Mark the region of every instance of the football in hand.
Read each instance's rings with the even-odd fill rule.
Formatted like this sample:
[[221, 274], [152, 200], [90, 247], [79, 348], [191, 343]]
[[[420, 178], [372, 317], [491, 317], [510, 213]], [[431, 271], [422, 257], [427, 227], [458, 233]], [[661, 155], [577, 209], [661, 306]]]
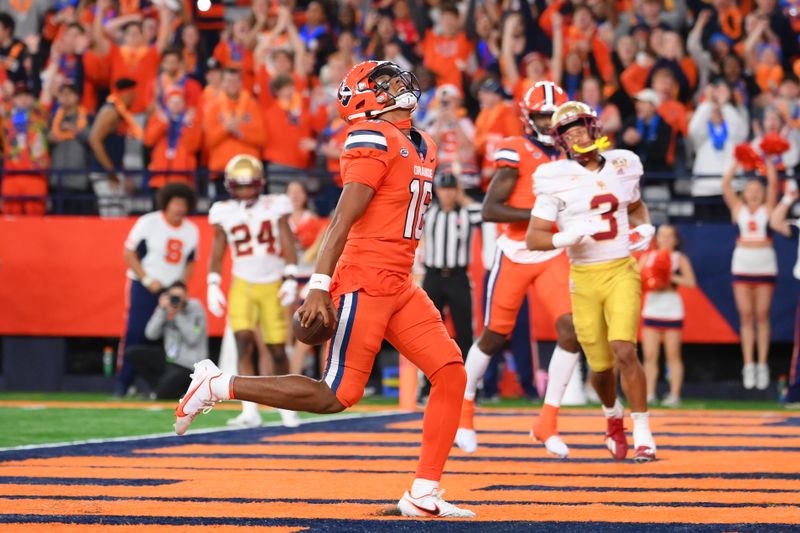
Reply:
[[305, 344], [313, 346], [321, 344], [331, 338], [336, 329], [336, 322], [332, 320], [330, 325], [326, 327], [321, 316], [318, 313], [308, 327], [303, 327], [300, 319], [299, 312], [295, 311], [293, 315], [292, 326], [295, 338]]

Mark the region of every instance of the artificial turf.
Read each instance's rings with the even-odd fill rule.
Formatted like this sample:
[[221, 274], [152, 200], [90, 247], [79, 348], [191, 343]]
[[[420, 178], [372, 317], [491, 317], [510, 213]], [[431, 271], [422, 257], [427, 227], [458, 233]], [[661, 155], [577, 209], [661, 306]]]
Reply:
[[[132, 401], [143, 402], [137, 398], [117, 400], [121, 408], [110, 407], [99, 409], [91, 404], [113, 402], [112, 397], [106, 394], [88, 393], [42, 393], [2, 392], [0, 398], [0, 448], [5, 447], [155, 434], [171, 432], [174, 420], [173, 403], [157, 402], [145, 402], [146, 406], [134, 408], [123, 405]], [[780, 410], [781, 406], [776, 402], [728, 400], [686, 400], [679, 409]], [[235, 415], [237, 411], [225, 410], [215, 410], [198, 418], [192, 425], [193, 429], [225, 427], [226, 421]], [[495, 403], [483, 403], [482, 408], [529, 408], [538, 406], [541, 402], [532, 402], [522, 399], [505, 399]], [[397, 405], [397, 399], [378, 397], [364, 398], [360, 405], [393, 407]], [[262, 414], [265, 422], [279, 421], [278, 413], [266, 409]], [[24, 406], [2, 405], [2, 402], [26, 402]], [[53, 406], [52, 402], [71, 402], [69, 407]], [[587, 406], [583, 409], [597, 409], [597, 406]], [[35, 402], [47, 402], [46, 406]], [[85, 402], [87, 407], [78, 405]]]

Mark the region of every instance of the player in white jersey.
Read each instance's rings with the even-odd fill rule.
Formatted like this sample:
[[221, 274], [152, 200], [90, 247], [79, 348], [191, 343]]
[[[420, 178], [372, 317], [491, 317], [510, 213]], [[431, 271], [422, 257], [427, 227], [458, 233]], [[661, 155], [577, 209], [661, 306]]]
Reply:
[[[258, 375], [267, 373], [269, 361], [264, 359], [256, 366], [254, 355], [256, 348], [256, 327], [260, 326], [261, 337], [271, 358], [273, 375], [288, 374], [289, 369], [285, 346], [288, 330], [284, 306], [292, 305], [297, 297], [297, 273], [295, 240], [289, 226], [288, 218], [292, 211], [292, 204], [285, 194], [260, 195], [264, 184], [262, 163], [252, 156], [238, 155], [229, 162], [225, 170], [225, 184], [233, 199], [214, 203], [210, 210], [209, 221], [215, 229], [208, 278], [208, 308], [216, 316], [223, 316], [226, 299], [220, 287], [222, 264], [226, 247], [230, 247], [233, 263], [231, 285], [228, 304], [228, 322], [234, 333], [238, 352], [238, 372], [242, 375]], [[243, 401], [243, 412], [228, 423], [242, 427], [256, 427], [262, 425], [256, 404]], [[290, 411], [281, 411], [284, 424], [291, 427], [299, 424], [296, 415]]]
[[150, 344], [144, 333], [146, 325], [157, 306], [159, 294], [177, 280], [186, 281], [192, 274], [199, 237], [198, 226], [185, 218], [195, 205], [196, 199], [194, 191], [186, 185], [173, 183], [167, 185], [160, 190], [157, 197], [158, 210], [144, 215], [136, 221], [125, 242], [124, 257], [127, 265], [128, 291], [126, 302], [126, 325], [118, 356], [122, 361], [115, 392], [117, 396], [125, 395], [135, 376], [133, 368], [124, 356], [126, 349], [135, 345]]
[[[641, 281], [631, 250], [646, 249], [655, 232], [650, 222], [647, 208], [641, 199], [639, 182], [643, 169], [638, 156], [627, 150], [613, 150], [600, 154], [609, 141], [600, 135], [596, 114], [586, 104], [570, 101], [558, 107], [552, 118], [552, 134], [569, 159], [547, 163], [538, 167], [534, 174], [535, 205], [532, 211], [526, 240], [529, 250], [544, 250], [566, 248], [570, 261], [570, 286], [575, 330], [593, 373], [591, 380], [602, 402], [607, 421], [606, 444], [615, 459], [625, 459], [628, 446], [623, 425], [623, 408], [616, 395], [615, 365], [619, 371], [626, 396], [630, 404], [634, 426], [635, 462], [655, 460], [656, 449], [648, 421], [645, 374], [637, 356], [636, 343], [641, 294]], [[557, 223], [560, 232], [552, 234], [552, 223]], [[637, 226], [629, 230], [629, 220]]]

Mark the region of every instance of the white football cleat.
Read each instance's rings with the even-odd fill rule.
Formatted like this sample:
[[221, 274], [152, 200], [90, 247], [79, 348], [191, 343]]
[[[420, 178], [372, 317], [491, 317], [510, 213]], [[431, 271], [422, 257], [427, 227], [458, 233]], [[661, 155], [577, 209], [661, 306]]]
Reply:
[[397, 506], [402, 515], [408, 517], [445, 518], [470, 518], [476, 516], [474, 512], [456, 506], [443, 500], [442, 497], [444, 490], [433, 490], [432, 492], [419, 498], [412, 497], [409, 491], [405, 492]]
[[545, 440], [544, 445], [548, 453], [563, 459], [568, 457], [569, 452], [569, 448], [564, 442], [559, 435], [553, 435]]
[[280, 415], [282, 420], [283, 426], [289, 428], [297, 428], [300, 424], [300, 420], [296, 412], [294, 411], [283, 409], [277, 409]]
[[477, 437], [475, 429], [458, 428], [455, 439], [455, 443], [460, 449], [466, 453], [474, 453], [477, 449]]
[[212, 409], [215, 403], [221, 400], [213, 394], [211, 384], [212, 380], [220, 378], [224, 374], [211, 360], [206, 359], [194, 364], [194, 371], [191, 375], [192, 380], [186, 394], [181, 399], [176, 410], [176, 421], [174, 426], [176, 434], [183, 435], [186, 431], [195, 417], [201, 412], [206, 413]]
[[257, 411], [250, 413], [243, 411], [236, 417], [228, 420], [227, 424], [229, 427], [242, 429], [245, 428], [255, 428], [260, 427], [263, 423], [262, 417]]

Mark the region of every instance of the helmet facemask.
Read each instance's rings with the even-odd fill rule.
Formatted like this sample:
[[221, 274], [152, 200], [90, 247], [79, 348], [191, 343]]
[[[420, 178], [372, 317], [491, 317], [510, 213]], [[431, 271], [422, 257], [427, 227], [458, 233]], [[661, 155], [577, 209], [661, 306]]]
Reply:
[[[578, 115], [550, 130], [558, 147], [567, 154], [568, 157], [580, 163], [586, 163], [592, 160], [595, 156], [595, 152], [602, 150], [607, 148], [607, 137], [601, 137], [600, 127], [596, 118], [589, 115]], [[581, 126], [585, 127], [592, 142], [586, 146], [579, 146], [575, 143], [571, 146], [569, 146], [564, 136], [567, 131], [577, 126]]]
[[[367, 78], [368, 85], [375, 94], [379, 103], [394, 103], [372, 114], [377, 115], [395, 109], [403, 109], [414, 110], [421, 94], [420, 86], [414, 74], [408, 71], [403, 71], [395, 64], [386, 62], [374, 69]], [[392, 94], [393, 80], [398, 77], [402, 83], [402, 89], [396, 94]], [[377, 80], [388, 76], [388, 78], [381, 81]]]
[[[552, 112], [531, 112], [526, 114], [525, 121], [527, 128], [540, 143], [550, 146], [555, 146], [556, 142], [551, 133], [552, 129], [549, 124], [552, 116]], [[547, 125], [543, 127], [536, 124], [536, 117], [546, 117], [547, 121]]]

